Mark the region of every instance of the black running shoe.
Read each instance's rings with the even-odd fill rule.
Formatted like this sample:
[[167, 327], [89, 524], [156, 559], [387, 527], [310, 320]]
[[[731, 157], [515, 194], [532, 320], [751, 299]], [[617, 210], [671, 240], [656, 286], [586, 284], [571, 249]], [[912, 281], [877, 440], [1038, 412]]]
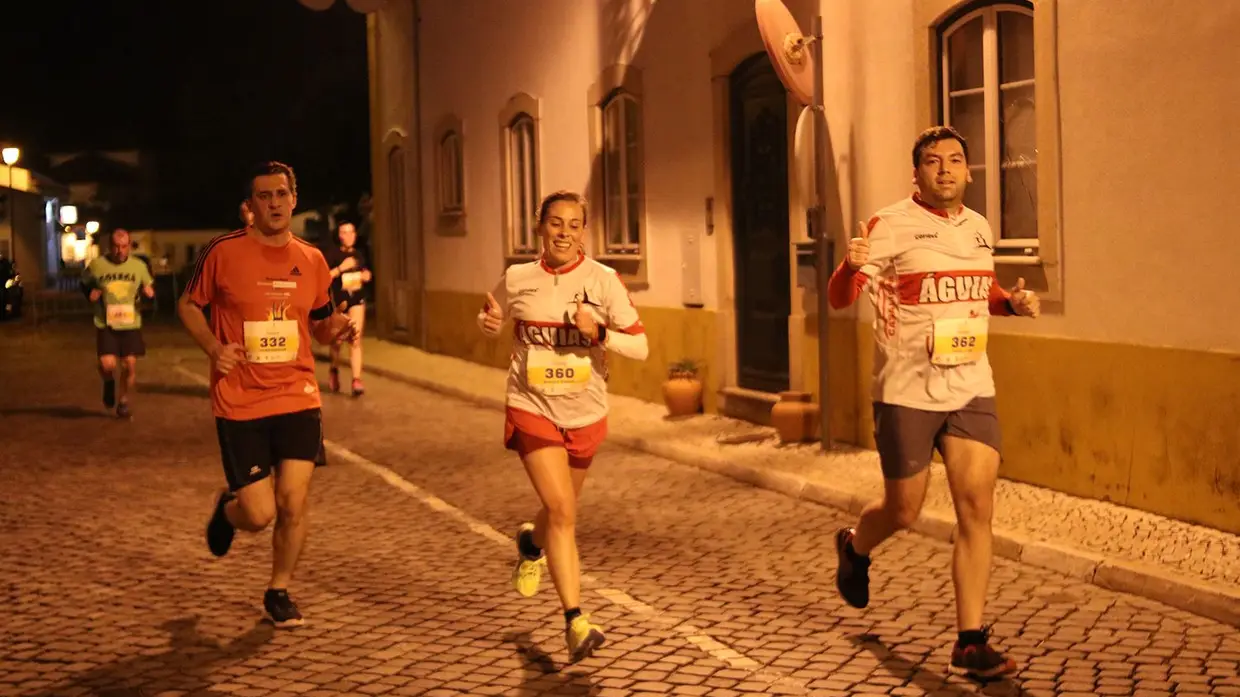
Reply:
[[300, 626], [304, 624], [303, 617], [285, 589], [267, 589], [264, 598], [264, 606], [268, 617], [276, 627], [283, 628]]
[[219, 494], [213, 513], [206, 530], [206, 535], [209, 548], [213, 555], [220, 557], [226, 555], [229, 550], [235, 534], [235, 528], [227, 519], [225, 509], [227, 503], [235, 498], [231, 492], [225, 490]]
[[868, 570], [871, 562], [869, 557], [859, 555], [852, 551], [851, 544], [855, 531], [849, 527], [837, 532], [835, 540], [838, 558], [837, 587], [841, 595], [848, 604], [856, 608], [865, 608], [869, 601], [869, 583]]
[[116, 406], [115, 387], [115, 379], [107, 379], [103, 381], [103, 388], [102, 401], [106, 408], [111, 409]]
[[1016, 662], [989, 645], [990, 627], [982, 627], [983, 643], [979, 644], [962, 645], [958, 640], [955, 644], [952, 655], [951, 668], [955, 672], [979, 678], [994, 678], [1015, 672], [1017, 667]]

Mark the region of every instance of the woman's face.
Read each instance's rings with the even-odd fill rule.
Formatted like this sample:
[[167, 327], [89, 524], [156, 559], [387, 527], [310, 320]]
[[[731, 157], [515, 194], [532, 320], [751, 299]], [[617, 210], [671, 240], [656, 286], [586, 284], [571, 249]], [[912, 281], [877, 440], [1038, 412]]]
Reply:
[[340, 226], [338, 234], [340, 241], [342, 247], [353, 247], [356, 241], [356, 228], [351, 224], [344, 224]]
[[582, 242], [585, 230], [585, 213], [581, 205], [572, 201], [555, 201], [550, 207], [539, 227], [540, 235], [542, 239], [544, 254], [549, 266], [557, 267], [574, 261], [582, 251]]

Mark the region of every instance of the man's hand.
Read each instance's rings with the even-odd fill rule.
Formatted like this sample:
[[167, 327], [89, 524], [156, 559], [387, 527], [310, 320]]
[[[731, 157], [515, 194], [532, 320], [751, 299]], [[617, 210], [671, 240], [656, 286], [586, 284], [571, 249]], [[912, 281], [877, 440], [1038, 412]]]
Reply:
[[154, 298], [155, 292], [153, 285], [147, 285], [143, 286], [144, 297], [150, 298]]
[[97, 288], [92, 290], [89, 296], [90, 302], [98, 302], [102, 295], [102, 290]]
[[848, 265], [854, 270], [858, 270], [868, 262], [870, 249], [869, 240], [870, 228], [865, 222], [858, 222], [858, 236], [851, 239], [848, 246], [847, 261]]
[[313, 329], [315, 338], [322, 344], [341, 344], [347, 342], [353, 342], [357, 337], [357, 326], [345, 313], [347, 302], [341, 302], [329, 317], [316, 323]]
[[1023, 277], [1018, 279], [1017, 285], [1012, 290], [1009, 302], [1017, 315], [1035, 318], [1039, 316], [1040, 310], [1040, 301], [1037, 295], [1033, 291], [1025, 290], [1025, 281]]
[[598, 325], [592, 312], [583, 306], [582, 300], [578, 298], [576, 311], [573, 320], [576, 327], [584, 337], [592, 341], [596, 341], [598, 337]]
[[482, 319], [482, 326], [484, 331], [491, 336], [498, 334], [502, 327], [504, 322], [504, 315], [498, 303], [489, 291], [486, 296], [487, 302]]
[[233, 343], [225, 345], [218, 345], [209, 355], [213, 368], [221, 374], [226, 375], [239, 364], [247, 362], [246, 350], [240, 344]]

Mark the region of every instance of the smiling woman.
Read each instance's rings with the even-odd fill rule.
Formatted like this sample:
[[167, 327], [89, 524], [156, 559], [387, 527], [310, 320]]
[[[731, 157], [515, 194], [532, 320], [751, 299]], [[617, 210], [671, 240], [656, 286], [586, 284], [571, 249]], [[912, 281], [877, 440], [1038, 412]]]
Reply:
[[584, 196], [563, 190], [550, 195], [540, 204], [537, 222], [543, 249], [539, 260], [511, 265], [491, 292], [476, 320], [487, 337], [498, 336], [507, 316], [513, 317], [516, 340], [510, 361], [504, 443], [519, 454], [542, 506], [534, 522], [523, 523], [516, 535], [518, 556], [511, 575], [514, 588], [521, 595], [529, 597], [538, 591], [544, 565], [549, 567], [565, 613], [567, 642], [571, 662], [590, 656], [605, 641], [603, 632], [580, 608], [580, 574], [575, 525], [578, 497], [595, 454], [607, 434], [607, 350], [640, 361], [648, 356], [648, 343], [636, 309], [617, 271], [586, 257], [583, 247], [589, 212]]

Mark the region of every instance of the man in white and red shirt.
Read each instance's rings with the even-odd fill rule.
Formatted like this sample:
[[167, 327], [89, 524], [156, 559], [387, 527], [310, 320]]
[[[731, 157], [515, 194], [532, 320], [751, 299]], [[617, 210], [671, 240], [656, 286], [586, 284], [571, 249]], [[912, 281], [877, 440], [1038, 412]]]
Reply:
[[869, 603], [869, 555], [875, 547], [917, 519], [925, 497], [931, 460], [936, 447], [943, 456], [958, 515], [958, 531], [953, 560], [959, 635], [952, 657], [952, 668], [986, 678], [1014, 671], [1016, 664], [989, 645], [982, 619], [991, 563], [993, 493], [1000, 461], [1000, 436], [992, 371], [986, 354], [989, 315], [1038, 315], [1037, 295], [1023, 288], [1023, 278], [1010, 294], [995, 281], [992, 232], [984, 216], [963, 206], [964, 191], [970, 181], [965, 140], [950, 127], [935, 127], [922, 132], [913, 148], [914, 175], [918, 191], [909, 198], [878, 211], [850, 242], [847, 259], [833, 273], [827, 291], [832, 307], [848, 307], [868, 285], [876, 315], [873, 389], [875, 437], [885, 481], [885, 496], [864, 508], [857, 527], [840, 530], [835, 537], [839, 562], [837, 585], [846, 602], [861, 609]]
[[487, 336], [497, 336], [506, 318], [514, 320], [514, 343], [507, 385], [507, 408], [504, 439], [507, 447], [518, 452], [543, 506], [534, 522], [522, 524], [516, 535], [517, 557], [511, 583], [522, 596], [530, 597], [538, 591], [544, 565], [548, 566], [565, 612], [566, 636], [571, 663], [586, 658], [605, 641], [603, 631], [580, 611], [580, 575], [575, 533], [577, 499], [590, 465], [607, 432], [607, 351], [641, 361], [648, 356], [648, 342], [631, 297], [615, 271], [583, 255], [582, 248], [587, 218], [585, 199], [570, 192], [556, 192], [543, 200], [537, 219], [543, 250], [540, 260], [508, 267], [477, 316], [478, 325]]

